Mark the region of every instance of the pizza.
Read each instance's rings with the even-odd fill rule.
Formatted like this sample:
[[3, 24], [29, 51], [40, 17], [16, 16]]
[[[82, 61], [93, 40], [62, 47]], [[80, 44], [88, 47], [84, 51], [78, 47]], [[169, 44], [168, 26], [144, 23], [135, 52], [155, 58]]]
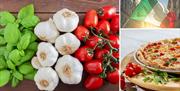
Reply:
[[170, 70], [180, 70], [180, 38], [176, 38], [172, 39], [166, 39], [154, 42], [151, 42], [143, 46], [139, 49], [137, 50], [136, 55], [137, 59], [144, 64], [155, 68]]

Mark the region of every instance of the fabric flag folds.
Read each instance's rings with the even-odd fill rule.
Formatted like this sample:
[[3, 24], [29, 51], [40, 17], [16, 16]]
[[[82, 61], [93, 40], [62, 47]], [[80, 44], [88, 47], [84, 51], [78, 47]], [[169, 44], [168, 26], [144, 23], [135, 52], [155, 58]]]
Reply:
[[167, 15], [169, 11], [168, 10], [168, 9], [163, 6], [158, 0], [141, 0], [139, 4], [136, 7], [132, 13], [130, 17], [130, 19], [135, 20], [147, 22], [157, 26], [160, 26], [161, 23]]

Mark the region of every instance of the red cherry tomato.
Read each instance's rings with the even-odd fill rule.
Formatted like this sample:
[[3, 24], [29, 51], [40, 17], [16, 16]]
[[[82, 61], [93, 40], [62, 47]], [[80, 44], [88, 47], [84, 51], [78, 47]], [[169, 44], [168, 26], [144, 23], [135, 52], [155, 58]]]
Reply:
[[132, 67], [133, 68], [134, 63], [130, 62], [131, 63], [127, 63], [129, 64], [125, 67]]
[[114, 84], [118, 84], [119, 82], [119, 76], [120, 78], [119, 70], [116, 69], [115, 71], [111, 72], [110, 71], [107, 75], [107, 79], [110, 83]]
[[105, 6], [101, 8], [98, 10], [98, 14], [100, 19], [111, 19], [116, 13], [116, 7], [109, 5], [110, 6]]
[[114, 15], [116, 16], [113, 16], [111, 21], [110, 24], [111, 31], [114, 33], [118, 33], [119, 31], [119, 15]]
[[98, 49], [100, 50], [96, 50], [95, 53], [95, 58], [100, 59], [102, 61], [104, 57], [104, 55], [109, 53], [110, 52], [106, 49]]
[[96, 36], [91, 36], [90, 38], [86, 40], [86, 46], [91, 47], [89, 48], [93, 48], [98, 44], [96, 43], [101, 43], [102, 41], [102, 39]]
[[137, 75], [136, 74], [133, 68], [131, 67], [127, 67], [125, 70], [125, 74], [130, 77]]
[[126, 75], [131, 77], [136, 75], [140, 73], [142, 70], [142, 68], [138, 65], [134, 63], [131, 62], [127, 64], [129, 65], [126, 66], [125, 73]]
[[119, 37], [115, 35], [110, 35], [109, 37], [110, 43], [112, 46], [113, 47], [118, 49], [119, 48], [120, 40], [119, 42]]
[[104, 83], [102, 78], [101, 78], [97, 76], [88, 76], [87, 79], [85, 79], [84, 85], [86, 89], [91, 90], [100, 89], [98, 88], [102, 87], [103, 83]]
[[136, 74], [140, 73], [142, 70], [142, 69], [139, 65], [135, 64], [136, 65], [133, 65], [134, 70]]
[[86, 27], [79, 25], [81, 26], [78, 26], [74, 32], [74, 33], [79, 40], [82, 41], [86, 38], [90, 37], [89, 36], [89, 32], [90, 33], [88, 29]]
[[112, 62], [111, 65], [116, 68], [119, 69], [120, 64], [118, 63]]
[[142, 68], [138, 65], [134, 63], [130, 62], [131, 63], [128, 63], [127, 67], [132, 67], [137, 75], [139, 73], [142, 71]]
[[91, 48], [90, 48], [86, 46], [83, 46], [79, 48], [75, 53], [75, 57], [77, 58], [82, 62], [88, 61], [92, 60], [94, 54], [91, 52]]
[[102, 64], [100, 60], [93, 60], [86, 62], [84, 65], [85, 70], [89, 73], [92, 74], [99, 74], [103, 71]]
[[94, 9], [90, 10], [85, 14], [84, 22], [84, 26], [88, 28], [91, 27], [96, 27], [96, 26], [98, 23], [98, 16], [96, 10], [92, 10]]
[[126, 83], [125, 85], [125, 80], [124, 76], [120, 76], [120, 86], [122, 90], [124, 90], [126, 86], [125, 87]]
[[112, 54], [115, 58], [119, 58], [119, 51], [117, 52], [113, 52]]
[[99, 21], [98, 25], [96, 27], [96, 31], [97, 33], [101, 33], [105, 35], [108, 35], [110, 31], [110, 23], [106, 20], [103, 20]]

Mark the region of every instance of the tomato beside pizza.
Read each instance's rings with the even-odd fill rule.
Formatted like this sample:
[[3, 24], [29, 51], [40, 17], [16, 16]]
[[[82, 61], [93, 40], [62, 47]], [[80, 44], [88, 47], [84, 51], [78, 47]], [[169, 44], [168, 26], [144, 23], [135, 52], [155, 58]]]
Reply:
[[140, 61], [146, 65], [156, 68], [172, 70], [180, 70], [180, 38], [176, 38], [172, 39], [166, 39], [154, 42], [149, 43], [146, 45], [145, 45], [138, 50], [137, 51], [136, 56], [139, 60]]

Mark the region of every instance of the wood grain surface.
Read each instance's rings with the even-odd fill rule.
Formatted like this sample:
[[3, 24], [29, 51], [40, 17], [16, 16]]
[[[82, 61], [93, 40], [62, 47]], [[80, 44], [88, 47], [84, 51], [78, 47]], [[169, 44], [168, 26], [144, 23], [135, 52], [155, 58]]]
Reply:
[[[37, 15], [40, 17], [41, 21], [47, 20], [48, 18], [52, 17], [53, 14], [59, 10], [63, 8], [67, 8], [76, 12], [77, 12], [80, 17], [80, 24], [82, 24], [84, 15], [87, 10], [92, 9], [97, 9], [105, 5], [112, 5], [117, 7], [117, 14], [119, 11], [119, 0], [0, 0], [0, 11], [9, 11], [15, 15], [17, 15], [17, 13], [19, 10], [21, 8], [26, 5], [33, 3], [35, 7], [36, 16]], [[39, 91], [34, 82], [33, 81], [25, 80], [24, 79], [16, 88], [12, 88], [9, 84], [5, 86], [0, 88], [0, 91]], [[59, 84], [55, 90], [56, 91], [86, 91], [86, 90], [81, 83], [77, 85], [69, 85], [63, 84], [60, 80]], [[117, 91], [119, 90], [118, 85], [113, 85], [108, 83], [104, 83], [104, 86], [96, 91]], [[86, 77], [87, 76], [83, 76], [83, 78]], [[82, 81], [83, 83], [84, 79]]]

